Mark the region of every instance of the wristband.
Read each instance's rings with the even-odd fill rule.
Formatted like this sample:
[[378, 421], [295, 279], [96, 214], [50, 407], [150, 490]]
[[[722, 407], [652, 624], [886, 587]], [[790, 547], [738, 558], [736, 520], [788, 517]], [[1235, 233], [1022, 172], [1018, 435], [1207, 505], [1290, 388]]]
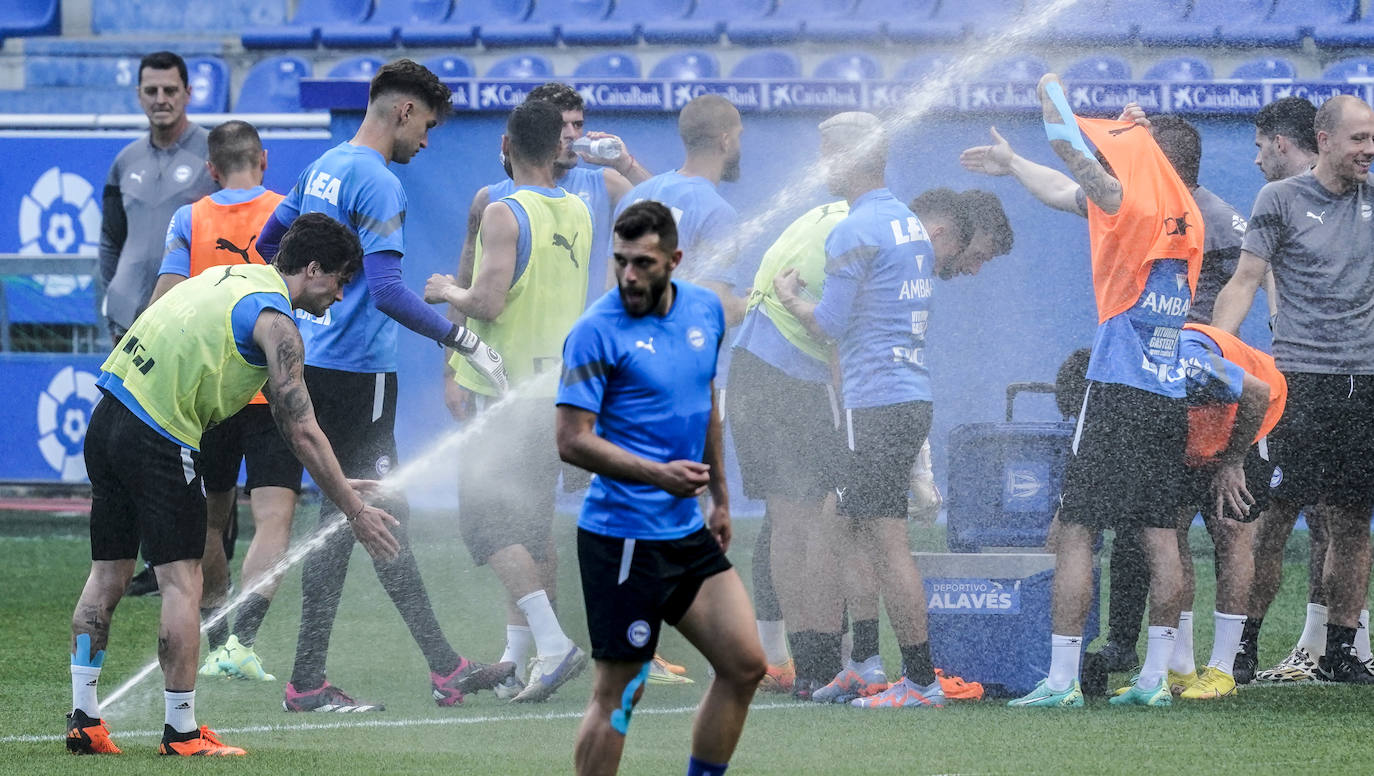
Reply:
[[1046, 86], [1046, 91], [1064, 123], [1056, 124], [1045, 121], [1044, 126], [1048, 139], [1068, 142], [1087, 158], [1093, 158], [1081, 134], [1074, 115], [1069, 107], [1061, 86], [1056, 82], [1052, 82]]

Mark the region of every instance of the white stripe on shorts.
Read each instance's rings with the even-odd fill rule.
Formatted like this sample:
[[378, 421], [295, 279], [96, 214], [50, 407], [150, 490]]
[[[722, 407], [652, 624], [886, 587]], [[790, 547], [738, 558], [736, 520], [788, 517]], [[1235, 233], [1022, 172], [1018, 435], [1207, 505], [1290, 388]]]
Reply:
[[846, 408], [845, 413], [847, 432], [847, 437], [848, 449], [851, 451], [855, 451], [855, 441], [852, 417], [852, 409]]
[[376, 373], [376, 384], [374, 388], [374, 400], [372, 418], [372, 422], [376, 422], [381, 416], [383, 411], [385, 395], [385, 373]]
[[623, 584], [628, 578], [631, 567], [634, 549], [636, 540], [632, 538], [623, 539], [622, 556], [619, 569], [617, 585]]
[[190, 449], [183, 447], [181, 450], [181, 460], [183, 467], [183, 473], [185, 480], [188, 485], [194, 481], [196, 476], [194, 462], [192, 458], [192, 453]]
[[1267, 435], [1260, 438], [1257, 443], [1258, 448], [1258, 452], [1262, 460], [1269, 462], [1270, 460], [1267, 442]]
[[1072, 451], [1074, 455], [1078, 454], [1079, 445], [1083, 431], [1087, 405], [1092, 383], [1090, 381], [1085, 388], [1083, 400], [1076, 426], [1072, 446]]

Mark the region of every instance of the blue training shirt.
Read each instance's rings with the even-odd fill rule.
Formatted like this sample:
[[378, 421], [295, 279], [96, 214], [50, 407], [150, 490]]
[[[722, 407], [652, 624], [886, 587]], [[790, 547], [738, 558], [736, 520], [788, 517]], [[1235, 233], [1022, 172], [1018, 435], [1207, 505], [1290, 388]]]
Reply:
[[[323, 212], [356, 231], [364, 255], [389, 251], [405, 255], [403, 230], [407, 205], [404, 189], [379, 152], [373, 149], [344, 142], [329, 150], [302, 172], [295, 186], [276, 210], [278, 222], [286, 224], [302, 213]], [[398, 323], [374, 306], [364, 272], [358, 272], [344, 289], [342, 301], [334, 304], [322, 317], [297, 310], [308, 365], [358, 373], [395, 372]]]
[[[613, 206], [605, 184], [604, 173], [600, 168], [579, 167], [571, 168], [562, 178], [555, 181], [559, 188], [579, 197], [587, 206], [591, 214], [593, 230], [590, 257], [588, 262], [589, 280], [585, 307], [589, 307], [605, 292], [612, 250]], [[488, 185], [489, 202], [494, 202], [513, 193], [517, 188], [510, 177]], [[527, 224], [520, 235], [527, 238]], [[535, 188], [535, 190], [547, 194], [547, 190]]]
[[1180, 339], [1180, 360], [1186, 372], [1186, 397], [1189, 405], [1229, 404], [1238, 403], [1241, 397], [1245, 372], [1240, 366], [1224, 358], [1221, 348], [1212, 338], [1197, 330], [1183, 328]]
[[[711, 383], [715, 376], [717, 352], [724, 334], [724, 313], [716, 295], [705, 288], [674, 280], [675, 298], [667, 316], [627, 314], [617, 291], [606, 292], [578, 320], [563, 345], [564, 368], [556, 402], [597, 414], [596, 434], [631, 453], [653, 461], [702, 460], [712, 408]], [[696, 498], [678, 498], [653, 485], [594, 475], [581, 509], [578, 527], [600, 535], [651, 540], [678, 539], [700, 529], [705, 524]]]
[[[158, 274], [175, 274], [184, 277], [190, 277], [190, 258], [189, 249], [192, 232], [192, 204], [182, 206], [176, 210], [168, 227], [164, 249], [164, 256]], [[209, 195], [212, 201], [220, 205], [232, 205], [247, 202], [266, 192], [266, 188], [260, 185], [250, 189], [222, 189]]]
[[1153, 261], [1143, 292], [1134, 306], [1098, 325], [1086, 377], [1099, 382], [1123, 384], [1167, 397], [1184, 398], [1186, 394], [1186, 374], [1179, 361], [1179, 337], [1191, 303], [1191, 291], [1188, 285], [1186, 261], [1175, 259]]
[[822, 297], [815, 310], [816, 321], [826, 334], [836, 341], [843, 381], [844, 407], [850, 409], [877, 407], [915, 401], [930, 401], [932, 397], [926, 356], [925, 339], [933, 286], [934, 252], [925, 229], [911, 210], [886, 188], [869, 191], [854, 201], [848, 216], [837, 224], [826, 240], [827, 267]]
[[745, 350], [792, 378], [808, 382], [829, 383], [831, 378], [828, 364], [814, 358], [798, 348], [784, 337], [772, 320], [767, 316], [762, 305], [758, 305], [746, 313], [731, 347]]
[[721, 197], [714, 185], [705, 178], [697, 176], [687, 177], [676, 171], [669, 171], [652, 177], [633, 187], [621, 200], [615, 212], [616, 218], [630, 205], [640, 201], [650, 200], [662, 203], [672, 212], [678, 228], [678, 246], [684, 254], [677, 273], [683, 280], [719, 282], [736, 289], [747, 288], [753, 275], [744, 276], [745, 269], [738, 264], [734, 243], [738, 215], [735, 209]]

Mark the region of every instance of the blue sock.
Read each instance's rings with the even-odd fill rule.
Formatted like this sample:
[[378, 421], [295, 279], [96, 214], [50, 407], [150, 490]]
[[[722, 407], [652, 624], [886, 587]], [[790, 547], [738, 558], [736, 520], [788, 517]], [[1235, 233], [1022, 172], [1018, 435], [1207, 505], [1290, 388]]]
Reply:
[[696, 757], [689, 757], [689, 761], [687, 771], [687, 776], [723, 776], [728, 768], [728, 763], [724, 764], [716, 764], [697, 759]]

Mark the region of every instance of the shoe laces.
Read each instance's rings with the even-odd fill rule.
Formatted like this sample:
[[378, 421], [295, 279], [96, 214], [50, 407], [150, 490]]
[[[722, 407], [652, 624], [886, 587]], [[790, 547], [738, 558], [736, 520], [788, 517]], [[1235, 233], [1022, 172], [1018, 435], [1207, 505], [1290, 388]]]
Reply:
[[217, 746], [225, 746], [222, 742], [212, 730], [208, 726], [202, 725], [199, 730], [199, 734], [201, 738]]

